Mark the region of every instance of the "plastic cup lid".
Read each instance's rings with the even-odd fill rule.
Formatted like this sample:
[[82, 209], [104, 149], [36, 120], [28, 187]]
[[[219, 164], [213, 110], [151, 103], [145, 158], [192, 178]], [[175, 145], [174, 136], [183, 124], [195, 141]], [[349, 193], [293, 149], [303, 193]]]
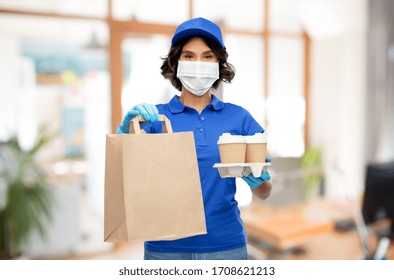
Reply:
[[232, 135], [229, 133], [223, 133], [219, 138], [217, 144], [221, 144], [238, 143], [245, 143], [245, 141], [244, 136], [240, 135]]
[[266, 134], [262, 133], [256, 133], [256, 134], [248, 136], [244, 136], [246, 143], [267, 143], [267, 139]]

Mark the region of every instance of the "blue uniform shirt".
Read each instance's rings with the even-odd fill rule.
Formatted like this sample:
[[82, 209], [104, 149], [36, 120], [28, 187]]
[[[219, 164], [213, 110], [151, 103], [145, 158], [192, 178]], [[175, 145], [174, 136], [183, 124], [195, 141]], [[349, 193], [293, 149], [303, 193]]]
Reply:
[[[173, 132], [179, 132], [192, 131], [194, 135], [200, 177], [202, 189], [207, 230], [207, 234], [194, 236], [171, 241], [153, 241], [145, 242], [145, 246], [148, 250], [166, 252], [210, 252], [227, 250], [239, 248], [246, 245], [246, 237], [237, 202], [234, 198], [236, 190], [235, 178], [221, 178], [217, 169], [212, 166], [220, 161], [219, 151], [217, 142], [221, 133], [230, 133], [234, 135], [251, 135], [265, 131], [254, 119], [248, 111], [241, 107], [230, 103], [224, 103], [212, 95], [211, 103], [206, 106], [200, 114], [195, 110], [181, 103], [178, 96], [174, 96], [169, 103], [156, 105], [160, 114], [164, 114], [171, 122]], [[161, 122], [155, 122], [145, 128], [148, 133], [158, 133], [162, 131]]]

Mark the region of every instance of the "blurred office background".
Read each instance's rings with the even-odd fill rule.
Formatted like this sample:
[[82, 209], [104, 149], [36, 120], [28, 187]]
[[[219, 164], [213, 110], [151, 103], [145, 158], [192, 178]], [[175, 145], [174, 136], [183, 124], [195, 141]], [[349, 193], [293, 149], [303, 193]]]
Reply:
[[[117, 245], [103, 242], [105, 134], [114, 132], [124, 114], [134, 103], [165, 103], [177, 92], [160, 74], [161, 57], [166, 56], [172, 34], [178, 24], [192, 17], [202, 16], [217, 22], [222, 28], [230, 61], [238, 71], [232, 84], [224, 84], [216, 93], [222, 100], [244, 106], [266, 128], [269, 139], [268, 149], [273, 161], [271, 171], [274, 187], [271, 197], [265, 201], [255, 201], [247, 187], [240, 180], [238, 198], [242, 208], [253, 202], [282, 208], [290, 204], [324, 198], [343, 204], [360, 202], [364, 191], [367, 164], [391, 162], [394, 158], [394, 38], [393, 27], [394, 0], [174, 0], [0, 0], [0, 141], [5, 143], [16, 135], [23, 150], [29, 150], [40, 136], [41, 126], [57, 135], [37, 154], [36, 161], [48, 175], [48, 183], [55, 199], [52, 221], [45, 225], [47, 237], [43, 240], [34, 232], [24, 250], [24, 257], [33, 259], [58, 258], [112, 258], [141, 259], [141, 243]], [[0, 181], [0, 211], [6, 204], [8, 161], [4, 150], [0, 156], [0, 171], [3, 177]], [[306, 191], [305, 185], [308, 178], [317, 184]], [[112, 253], [123, 249], [121, 256]]]

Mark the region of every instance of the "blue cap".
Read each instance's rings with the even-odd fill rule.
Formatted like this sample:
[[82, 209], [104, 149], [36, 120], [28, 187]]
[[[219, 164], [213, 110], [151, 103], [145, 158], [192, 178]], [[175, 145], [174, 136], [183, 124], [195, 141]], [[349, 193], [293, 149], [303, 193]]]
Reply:
[[194, 18], [184, 22], [178, 26], [172, 39], [171, 43], [173, 45], [185, 38], [199, 36], [206, 37], [218, 43], [221, 47], [225, 48], [225, 46], [222, 39], [222, 35], [220, 27], [214, 23], [206, 19], [200, 17], [198, 18]]

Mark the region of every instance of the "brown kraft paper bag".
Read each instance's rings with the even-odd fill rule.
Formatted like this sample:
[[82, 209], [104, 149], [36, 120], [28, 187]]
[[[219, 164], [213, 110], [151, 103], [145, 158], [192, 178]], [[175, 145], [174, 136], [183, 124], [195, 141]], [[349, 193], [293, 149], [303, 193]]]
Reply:
[[187, 132], [173, 133], [170, 122], [164, 115], [160, 115], [160, 120], [164, 122], [164, 133], [158, 134], [142, 134], [139, 125], [139, 117], [133, 119], [130, 125], [130, 134], [107, 134], [106, 141], [105, 181], [104, 215], [104, 240], [110, 242], [124, 242], [158, 240], [172, 240], [195, 235], [206, 234], [206, 226], [200, 181], [193, 132]]

